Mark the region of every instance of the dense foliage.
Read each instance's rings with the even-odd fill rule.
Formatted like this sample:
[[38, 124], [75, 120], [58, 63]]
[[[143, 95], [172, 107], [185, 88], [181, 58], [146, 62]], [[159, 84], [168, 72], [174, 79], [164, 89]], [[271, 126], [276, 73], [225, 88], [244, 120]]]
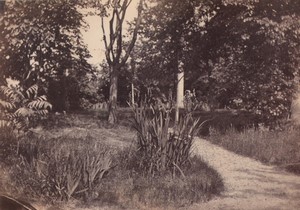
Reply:
[[0, 89], [0, 129], [3, 133], [3, 131], [12, 129], [18, 132], [22, 131], [26, 131], [33, 126], [35, 121], [39, 118], [48, 114], [48, 111], [51, 110], [52, 106], [47, 100], [46, 96], [38, 94], [38, 85], [34, 85], [25, 90], [18, 86], [13, 87], [1, 86]]
[[182, 64], [186, 77], [186, 89], [195, 89], [199, 101], [208, 105], [211, 109], [228, 107], [248, 110], [262, 116], [265, 121], [271, 121], [288, 116], [295, 88], [298, 84], [299, 64], [299, 30], [300, 8], [299, 1], [294, 0], [276, 1], [267, 0], [253, 1], [240, 1], [218, 0], [205, 1], [197, 0], [182, 1], [168, 0], [159, 1], [151, 0], [148, 5], [141, 33], [142, 37], [135, 49], [135, 57], [137, 61], [138, 82], [146, 86], [150, 84], [158, 84], [163, 89], [167, 90], [176, 86], [176, 75]]
[[[53, 104], [55, 110], [68, 110], [68, 86], [75, 82], [79, 90], [80, 84], [85, 83], [87, 74], [91, 75], [91, 67], [85, 60], [90, 56], [83, 42], [80, 30], [85, 24], [83, 21], [83, 16], [78, 10], [76, 1], [71, 0], [47, 1], [48, 0], [34, 1], [23, 0], [14, 2], [7, 1], [5, 6], [3, 15], [0, 16], [0, 29], [1, 33], [0, 40], [0, 55], [1, 83], [5, 84], [5, 78], [11, 78], [20, 81], [20, 86], [27, 88], [36, 83], [37, 83], [46, 90], [50, 88], [54, 89], [54, 93], [50, 93], [49, 98]], [[76, 87], [71, 90], [76, 90]]]

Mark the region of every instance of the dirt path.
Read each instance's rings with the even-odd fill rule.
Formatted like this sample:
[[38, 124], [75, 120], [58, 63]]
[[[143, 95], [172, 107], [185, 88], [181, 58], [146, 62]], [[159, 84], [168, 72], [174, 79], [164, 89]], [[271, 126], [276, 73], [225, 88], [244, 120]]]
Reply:
[[206, 203], [196, 204], [188, 208], [191, 210], [217, 210], [215, 209], [225, 210], [296, 210], [300, 209], [300, 177], [277, 169], [271, 166], [267, 166], [255, 160], [235, 154], [202, 139], [196, 139], [194, 147], [195, 154], [200, 155], [206, 162], [217, 170], [221, 175], [223, 177], [226, 190], [221, 196]]

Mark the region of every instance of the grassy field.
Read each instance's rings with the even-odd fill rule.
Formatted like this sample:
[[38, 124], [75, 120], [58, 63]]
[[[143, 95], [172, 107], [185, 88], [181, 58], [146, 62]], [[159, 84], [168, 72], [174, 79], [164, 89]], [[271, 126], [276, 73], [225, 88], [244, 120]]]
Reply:
[[236, 153], [253, 158], [265, 163], [270, 164], [274, 164], [279, 166], [284, 167], [288, 170], [299, 174], [300, 164], [300, 143], [299, 141], [300, 131], [299, 127], [291, 127], [291, 128], [279, 131], [260, 130], [256, 130], [252, 128], [245, 130], [241, 132], [233, 128], [221, 133], [215, 129], [211, 129], [210, 133], [209, 140], [214, 143], [222, 146]]
[[61, 208], [71, 202], [79, 202], [81, 206], [110, 206], [116, 208], [141, 209], [156, 207], [160, 208], [186, 206], [196, 202], [204, 202], [219, 194], [223, 189], [222, 179], [216, 171], [208, 166], [198, 157], [191, 157], [189, 166], [181, 169], [185, 172], [185, 177], [171, 175], [167, 173], [148, 177], [139, 165], [139, 157], [136, 148], [136, 135], [126, 118], [122, 117], [119, 125], [111, 126], [105, 122], [106, 112], [87, 112], [62, 115], [51, 115], [49, 119], [43, 121], [23, 138], [18, 140], [7, 134], [7, 138], [2, 138], [0, 150], [1, 158], [0, 167], [1, 171], [0, 192], [32, 202], [38, 202], [48, 206], [55, 206]]

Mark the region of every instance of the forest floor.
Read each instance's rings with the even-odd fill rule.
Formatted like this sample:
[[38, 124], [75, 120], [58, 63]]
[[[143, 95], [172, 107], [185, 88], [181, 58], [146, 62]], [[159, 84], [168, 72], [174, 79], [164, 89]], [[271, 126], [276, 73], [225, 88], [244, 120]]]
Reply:
[[217, 170], [221, 174], [226, 188], [222, 195], [206, 203], [196, 204], [187, 209], [194, 210], [202, 209], [205, 210], [215, 210], [219, 209], [226, 210], [293, 210], [300, 209], [300, 176], [295, 175], [284, 171], [278, 168], [278, 167], [265, 165], [252, 159], [238, 155], [223, 148], [213, 144], [205, 140], [197, 138], [195, 142], [194, 147], [194, 153], [198, 155], [211, 166]]

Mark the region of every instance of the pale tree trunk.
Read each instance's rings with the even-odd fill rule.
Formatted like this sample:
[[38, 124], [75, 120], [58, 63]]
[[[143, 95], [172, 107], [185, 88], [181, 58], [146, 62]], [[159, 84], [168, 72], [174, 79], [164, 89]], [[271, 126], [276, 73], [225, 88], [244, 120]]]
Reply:
[[118, 86], [118, 75], [116, 71], [116, 69], [113, 69], [111, 74], [110, 81], [109, 98], [109, 112], [108, 123], [111, 124], [115, 124], [117, 121], [117, 104]]
[[178, 57], [177, 64], [177, 79], [176, 96], [176, 104], [175, 121], [177, 125], [179, 121], [180, 109], [180, 108], [184, 108], [184, 74], [183, 63]]

